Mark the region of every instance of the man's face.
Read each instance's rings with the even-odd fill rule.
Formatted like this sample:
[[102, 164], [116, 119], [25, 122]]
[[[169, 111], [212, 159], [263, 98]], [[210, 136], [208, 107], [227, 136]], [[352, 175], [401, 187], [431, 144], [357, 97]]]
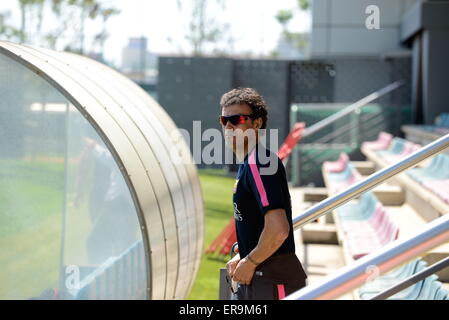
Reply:
[[[228, 146], [231, 147], [234, 152], [238, 149], [245, 150], [242, 148], [247, 148], [248, 144], [248, 140], [252, 138], [257, 139], [256, 132], [261, 126], [262, 122], [262, 118], [254, 119], [254, 120], [248, 117], [244, 123], [240, 123], [236, 125], [232, 124], [230, 120], [223, 128], [225, 132], [225, 139]], [[250, 107], [245, 104], [240, 105], [233, 105], [223, 108], [222, 109], [222, 116], [243, 115], [252, 115], [252, 111]]]

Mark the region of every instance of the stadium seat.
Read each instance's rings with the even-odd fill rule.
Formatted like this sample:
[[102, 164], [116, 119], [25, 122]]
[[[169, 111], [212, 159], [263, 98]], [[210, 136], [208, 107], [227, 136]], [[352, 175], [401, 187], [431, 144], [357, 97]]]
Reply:
[[359, 296], [363, 298], [363, 295], [369, 294], [376, 295], [390, 288], [398, 283], [423, 270], [427, 267], [427, 263], [420, 259], [416, 259], [379, 277], [372, 281], [368, 282], [359, 288]]
[[410, 169], [407, 174], [415, 180], [422, 184], [423, 182], [431, 180], [444, 180], [449, 179], [449, 156], [443, 154], [439, 154], [433, 158], [431, 162], [427, 167]]
[[449, 203], [449, 179], [445, 179], [447, 180], [437, 180], [425, 181], [424, 180], [423, 185], [441, 198], [447, 203]]
[[360, 198], [358, 202], [352, 202], [348, 203], [341, 207], [335, 210], [341, 221], [349, 221], [353, 220], [357, 221], [364, 220], [368, 219], [374, 211], [378, 202], [377, 199], [372, 192], [365, 192]]
[[399, 234], [399, 229], [389, 216], [381, 206], [376, 206], [376, 211], [372, 214], [372, 218], [366, 222], [342, 222], [342, 225], [347, 225], [343, 227], [343, 239], [346, 243], [349, 253], [354, 260], [358, 259], [372, 252], [397, 239]]
[[393, 155], [398, 155], [402, 153], [405, 147], [406, 140], [396, 137], [394, 137], [388, 149], [384, 150], [380, 150], [376, 151], [378, 155], [385, 159], [386, 156]]
[[348, 163], [344, 169], [342, 171], [338, 172], [329, 173], [328, 176], [329, 179], [333, 181], [345, 181], [349, 180], [350, 177], [355, 169], [353, 168], [352, 164]]
[[437, 117], [435, 121], [435, 125], [438, 127], [449, 128], [449, 113], [443, 113]]
[[[361, 299], [369, 299], [405, 280], [415, 274], [425, 269], [428, 265], [423, 261], [418, 259], [400, 268], [404, 270], [403, 272], [393, 274], [389, 273], [376, 279], [373, 281], [366, 284], [359, 289], [359, 295]], [[441, 283], [436, 275], [432, 275], [420, 281], [388, 298], [390, 300], [443, 300], [447, 299], [448, 295], [447, 291], [441, 287]]]
[[[359, 200], [350, 202], [341, 207], [336, 209], [335, 213], [338, 218], [340, 227], [342, 232], [341, 235], [342, 239], [345, 243], [350, 255], [353, 259], [357, 259], [382, 247], [386, 244], [397, 239], [399, 232], [398, 228], [377, 198], [372, 192], [367, 192], [360, 196]], [[361, 179], [360, 174], [353, 167], [348, 158], [346, 168], [342, 171], [337, 173], [333, 172], [327, 172], [323, 166], [323, 172], [326, 172], [326, 184], [329, 190], [333, 192], [340, 190]], [[339, 161], [346, 160], [341, 155]]]
[[339, 157], [340, 158], [336, 161], [325, 161], [323, 164], [323, 169], [328, 172], [331, 173], [339, 173], [346, 169], [347, 166], [349, 162], [349, 158], [347, 154], [343, 152], [342, 152]]
[[350, 254], [353, 259], [358, 259], [365, 255], [370, 253], [397, 239], [399, 233], [399, 229], [393, 221], [386, 210], [378, 200], [371, 192], [368, 192], [361, 196], [359, 201], [349, 203], [335, 210], [340, 222], [340, 227], [342, 230], [342, 236]]
[[368, 219], [360, 221], [346, 221], [342, 220], [342, 228], [344, 233], [358, 234], [362, 235], [373, 230], [380, 230], [383, 223], [386, 223], [387, 216], [384, 208], [378, 203]]
[[392, 164], [397, 162], [403, 158], [419, 150], [422, 146], [405, 140], [404, 144], [404, 148], [401, 153], [397, 154], [385, 154], [385, 159], [388, 163]]
[[344, 189], [353, 184], [361, 179], [361, 176], [357, 170], [353, 166], [351, 163], [348, 163], [346, 167], [342, 172], [338, 173], [328, 173], [327, 175], [330, 184], [329, 188], [332, 194]]
[[364, 142], [362, 145], [362, 148], [367, 148], [373, 150], [384, 150], [388, 148], [393, 138], [394, 137], [390, 134], [385, 132], [380, 132], [377, 140], [375, 141]]
[[435, 299], [436, 294], [439, 289], [441, 289], [441, 283], [436, 275], [429, 276], [430, 280], [429, 281], [425, 281], [423, 284], [422, 288], [416, 300], [431, 300]]
[[[354, 200], [334, 210], [335, 217], [339, 231], [339, 237], [343, 242], [345, 250], [345, 256], [357, 260], [380, 249], [386, 245], [396, 240], [399, 236], [400, 229], [389, 213], [372, 192], [366, 192], [358, 200]], [[442, 154], [433, 158], [431, 162], [427, 167], [408, 170], [409, 173], [427, 188], [449, 203], [449, 156]], [[390, 288], [396, 284], [423, 270], [427, 267], [427, 263], [419, 258], [384, 275], [366, 284], [359, 289], [359, 295], [361, 299], [369, 299]], [[380, 134], [378, 140], [364, 143], [362, 147], [386, 163], [395, 163], [401, 159], [419, 150], [422, 146], [398, 137], [393, 138], [390, 134], [389, 143], [378, 143], [383, 140], [388, 141], [388, 133], [381, 138]], [[442, 286], [436, 275], [432, 275], [424, 279], [389, 298], [395, 300], [449, 300], [448, 292]], [[327, 162], [323, 164], [323, 173], [328, 190], [338, 190], [349, 185], [351, 180], [355, 177], [354, 171], [358, 173], [354, 168], [349, 158], [345, 159], [341, 156], [336, 162]], [[342, 165], [346, 161], [346, 166]]]
[[442, 135], [446, 135], [449, 134], [449, 128], [437, 128], [436, 127], [435, 132]]
[[439, 288], [435, 296], [435, 299], [433, 300], [449, 300], [449, 292], [443, 288]]
[[[439, 297], [445, 298], [444, 294], [445, 290], [441, 288], [441, 282], [437, 280], [439, 278], [435, 275], [431, 275], [425, 279], [420, 281], [413, 285], [403, 290], [388, 298], [388, 300], [435, 300]], [[385, 289], [378, 292], [370, 292], [361, 294], [361, 299], [370, 299], [390, 287], [386, 287]], [[441, 293], [437, 292], [441, 289]]]

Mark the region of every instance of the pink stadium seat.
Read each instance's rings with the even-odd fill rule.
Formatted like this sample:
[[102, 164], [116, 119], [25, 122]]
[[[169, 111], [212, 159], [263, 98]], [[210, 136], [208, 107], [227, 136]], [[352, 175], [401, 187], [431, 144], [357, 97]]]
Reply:
[[323, 165], [325, 171], [335, 173], [342, 172], [346, 167], [349, 162], [349, 158], [347, 154], [343, 152], [342, 152], [339, 157], [340, 158], [336, 161], [325, 161]]
[[354, 259], [358, 259], [372, 252], [397, 239], [399, 234], [399, 229], [393, 221], [385, 214], [384, 220], [385, 222], [379, 230], [367, 229], [366, 233], [360, 233], [358, 232], [345, 234], [345, 240], [347, 244], [349, 252]]
[[430, 180], [428, 181], [424, 181], [423, 184], [424, 186], [433, 192], [441, 198], [447, 203], [449, 203], [449, 180]]
[[[361, 218], [357, 218], [357, 215], [341, 212], [337, 213], [340, 219], [340, 226], [343, 232], [342, 236], [350, 255], [356, 260], [372, 252], [397, 239], [399, 233], [399, 229], [391, 218], [388, 212], [376, 198], [369, 210], [368, 207], [360, 206], [356, 204], [347, 210], [352, 210], [351, 208], [358, 208]], [[323, 165], [323, 170], [328, 172], [326, 184], [330, 192], [334, 193], [346, 188], [360, 180], [362, 177], [358, 171], [350, 164], [348, 155], [342, 153], [337, 161], [333, 162], [325, 162]], [[404, 156], [411, 153], [420, 147], [408, 141], [399, 155]], [[387, 147], [393, 141], [391, 135], [384, 133], [379, 135], [378, 142], [382, 143]]]
[[391, 142], [393, 138], [394, 137], [390, 134], [385, 132], [380, 132], [377, 140], [376, 141], [366, 142], [363, 143], [362, 146], [372, 150], [383, 150], [387, 149]]
[[405, 142], [404, 150], [399, 154], [395, 154], [385, 155], [384, 159], [388, 162], [391, 163], [395, 163], [402, 159], [403, 158], [413, 153], [422, 148], [422, 146], [418, 144], [413, 143], [409, 141]]
[[334, 193], [339, 192], [347, 188], [353, 184], [361, 180], [362, 176], [360, 174], [357, 170], [353, 169], [350, 176], [348, 180], [345, 180], [340, 182], [338, 181], [332, 182], [332, 184], [330, 187], [331, 192]]
[[376, 203], [376, 207], [374, 212], [368, 220], [362, 221], [352, 220], [342, 223], [342, 228], [345, 233], [366, 234], [364, 233], [369, 232], [372, 230], [380, 229], [381, 225], [384, 223], [386, 216], [384, 207], [380, 203]]
[[350, 241], [355, 241], [359, 245], [366, 245], [368, 246], [375, 242], [382, 244], [386, 244], [386, 243], [390, 242], [396, 232], [397, 227], [396, 226], [391, 219], [388, 218], [388, 215], [385, 215], [383, 219], [383, 223], [378, 229], [370, 228], [366, 228], [364, 232], [362, 231], [364, 230], [356, 231], [345, 234], [345, 238], [346, 238]]

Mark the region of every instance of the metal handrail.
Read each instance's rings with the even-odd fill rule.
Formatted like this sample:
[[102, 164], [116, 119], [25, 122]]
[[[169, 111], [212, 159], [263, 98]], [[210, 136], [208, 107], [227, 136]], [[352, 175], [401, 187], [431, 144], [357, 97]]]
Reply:
[[401, 282], [369, 299], [372, 300], [384, 300], [405, 289], [415, 284], [433, 274], [448, 267], [449, 267], [449, 257], [446, 258], [417, 273], [409, 277]]
[[[317, 122], [304, 130], [302, 136], [302, 140], [313, 134], [323, 129], [333, 123], [337, 121], [347, 115], [372, 102], [389, 93], [403, 86], [405, 82], [403, 80], [399, 80], [394, 82], [379, 90], [369, 95], [350, 105], [330, 116], [324, 119]], [[283, 162], [286, 167], [289, 158], [286, 158]]]
[[404, 81], [400, 80], [394, 82], [379, 90], [373, 93], [350, 105], [330, 116], [314, 124], [304, 130], [302, 137], [304, 138], [317, 132], [338, 120], [360, 108], [374, 101], [384, 95], [403, 86]]
[[352, 199], [382, 183], [392, 177], [418, 164], [426, 159], [435, 155], [441, 152], [449, 146], [449, 133], [441, 138], [431, 143], [396, 163], [376, 172], [365, 179], [351, 186], [337, 194], [332, 196], [313, 206], [305, 211], [301, 214], [293, 218], [293, 226], [295, 230], [309, 222], [313, 221], [330, 211], [335, 209]]
[[[322, 137], [311, 143], [303, 143], [302, 146], [308, 145], [323, 144], [329, 143], [329, 141], [343, 134], [346, 134], [352, 130], [357, 128], [359, 124], [355, 123], [355, 124], [352, 122], [338, 129], [333, 132], [329, 133]], [[381, 118], [382, 113], [378, 113], [378, 114], [371, 115], [368, 117], [364, 119], [364, 122], [370, 121], [374, 119], [378, 119], [382, 120], [377, 122], [380, 122], [385, 120]], [[317, 157], [310, 155], [304, 154], [301, 159], [301, 163], [306, 163], [308, 161], [312, 161], [316, 160]]]
[[[342, 127], [341, 127], [334, 131], [329, 133], [313, 142], [314, 143], [326, 143], [335, 138], [341, 135], [351, 131], [351, 130], [356, 128], [360, 125], [357, 122], [361, 120], [359, 119], [356, 121], [352, 121], [348, 124]], [[382, 118], [383, 114], [381, 111], [380, 113], [376, 113], [369, 115], [362, 120], [366, 122], [370, 121], [374, 119], [380, 118], [383, 120]]]
[[390, 243], [380, 250], [370, 254], [345, 267], [325, 278], [320, 282], [306, 287], [293, 293], [286, 298], [287, 300], [334, 299], [356, 288], [370, 280], [374, 274], [380, 275], [417, 257], [432, 249], [441, 245], [449, 240], [449, 213], [427, 224], [421, 232], [404, 240], [400, 240]]
[[322, 144], [329, 143], [331, 140], [341, 136], [348, 133], [353, 129], [357, 127], [357, 125], [352, 122], [349, 122], [349, 123], [339, 128], [334, 131], [329, 133], [318, 139], [312, 142], [315, 144]]

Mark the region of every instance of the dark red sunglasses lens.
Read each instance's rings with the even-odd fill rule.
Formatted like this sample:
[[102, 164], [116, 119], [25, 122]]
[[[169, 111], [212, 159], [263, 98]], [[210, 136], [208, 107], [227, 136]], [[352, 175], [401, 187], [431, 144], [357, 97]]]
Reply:
[[222, 116], [220, 116], [219, 119], [221, 125], [226, 126], [227, 122], [228, 121], [226, 117]]
[[220, 123], [224, 126], [226, 126], [227, 122], [230, 121], [232, 125], [236, 125], [245, 123], [246, 119], [246, 117], [241, 115], [235, 115], [231, 116], [227, 116], [229, 117], [224, 116], [220, 116]]
[[245, 116], [238, 116], [238, 118], [236, 120], [237, 124], [236, 122], [236, 126], [238, 124], [244, 124], [246, 121], [247, 117]]

